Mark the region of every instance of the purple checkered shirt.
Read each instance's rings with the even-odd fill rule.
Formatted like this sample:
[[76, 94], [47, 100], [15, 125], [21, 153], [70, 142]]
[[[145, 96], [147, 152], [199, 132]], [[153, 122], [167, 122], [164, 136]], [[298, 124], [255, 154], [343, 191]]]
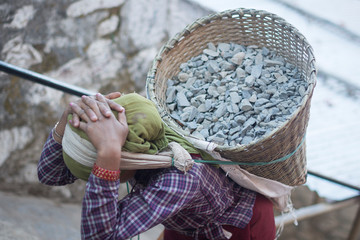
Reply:
[[[103, 180], [91, 174], [88, 180], [83, 201], [81, 232], [83, 239], [127, 239], [137, 235], [159, 224], [163, 224], [167, 228], [192, 236], [196, 239], [200, 236], [205, 236], [209, 239], [227, 239], [224, 234], [222, 225], [232, 225], [243, 229], [249, 222], [252, 216], [252, 210], [256, 197], [255, 193], [239, 186], [229, 179], [220, 169], [204, 164], [195, 164], [186, 175], [174, 168], [168, 168], [151, 178], [147, 188], [136, 185], [132, 192], [122, 199], [118, 200], [119, 181], [109, 181]], [[73, 183], [76, 179], [65, 166], [62, 156], [62, 146], [55, 142], [50, 134], [48, 139], [44, 146], [38, 166], [39, 181], [49, 185], [61, 185]]]

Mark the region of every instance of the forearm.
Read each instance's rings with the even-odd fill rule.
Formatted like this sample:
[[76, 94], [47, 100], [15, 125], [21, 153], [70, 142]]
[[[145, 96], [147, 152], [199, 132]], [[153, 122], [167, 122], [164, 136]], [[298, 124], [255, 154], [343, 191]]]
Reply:
[[62, 155], [62, 145], [55, 141], [52, 136], [51, 132], [44, 146], [38, 164], [38, 177], [40, 182], [47, 185], [64, 185], [68, 184], [73, 183], [76, 179], [71, 173], [64, 163]]
[[81, 235], [82, 239], [129, 239], [161, 223], [163, 218], [160, 213], [162, 212], [150, 207], [154, 205], [147, 201], [153, 198], [144, 197], [138, 192], [134, 192], [119, 201], [118, 196], [120, 181], [109, 181], [101, 179], [92, 174], [91, 174], [87, 183], [82, 206]]
[[188, 175], [164, 175], [155, 182], [145, 188], [135, 190], [130, 194], [119, 201], [118, 198], [119, 181], [108, 181], [98, 178], [93, 174], [91, 174], [88, 181], [83, 202], [82, 223], [82, 239], [128, 239], [141, 233], [163, 222], [171, 216], [177, 213], [184, 206], [190, 202], [198, 195], [198, 182], [192, 177]]
[[112, 239], [116, 234], [117, 217], [118, 207], [117, 209], [118, 192], [120, 181], [108, 181], [97, 177], [91, 174], [87, 183], [86, 187], [86, 191], [84, 197], [82, 206], [82, 210], [81, 231], [82, 239]]

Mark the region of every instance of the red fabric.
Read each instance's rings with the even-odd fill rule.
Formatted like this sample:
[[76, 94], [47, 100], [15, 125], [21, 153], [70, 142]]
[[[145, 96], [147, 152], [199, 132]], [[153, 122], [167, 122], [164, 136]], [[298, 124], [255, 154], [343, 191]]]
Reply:
[[[253, 209], [253, 216], [251, 220], [247, 226], [243, 229], [238, 228], [230, 225], [224, 225], [223, 228], [228, 231], [232, 233], [231, 240], [271, 240], [275, 239], [276, 230], [274, 218], [273, 207], [272, 203], [267, 198], [260, 194], [257, 195]], [[194, 238], [187, 236], [181, 234], [175, 231], [165, 229], [164, 234], [164, 240], [193, 240]], [[200, 236], [199, 240], [206, 240], [206, 238], [201, 238]]]

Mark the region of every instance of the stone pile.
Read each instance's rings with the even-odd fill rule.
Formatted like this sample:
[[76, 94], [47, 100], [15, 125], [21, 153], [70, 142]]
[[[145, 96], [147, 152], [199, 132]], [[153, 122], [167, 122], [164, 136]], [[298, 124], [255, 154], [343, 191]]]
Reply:
[[264, 47], [260, 48], [254, 45], [250, 46], [244, 46], [232, 43], [220, 43], [216, 46], [210, 42], [201, 55], [194, 57], [180, 66], [180, 73], [167, 81], [166, 103], [172, 117], [180, 123], [184, 129], [196, 137], [207, 141], [229, 146], [234, 146], [241, 144], [245, 145], [264, 137], [284, 123], [301, 104], [303, 98], [307, 93], [308, 86], [295, 66], [286, 62], [284, 58]]

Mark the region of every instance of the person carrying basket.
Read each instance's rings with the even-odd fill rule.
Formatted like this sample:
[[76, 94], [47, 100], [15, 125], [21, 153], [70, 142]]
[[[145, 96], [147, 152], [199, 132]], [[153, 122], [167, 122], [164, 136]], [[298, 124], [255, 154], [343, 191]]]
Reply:
[[[78, 178], [74, 176], [65, 163], [63, 156], [62, 139], [68, 119], [68, 115], [72, 113], [72, 119], [69, 123], [74, 127], [84, 131], [97, 151], [97, 157], [87, 181], [85, 192], [82, 204], [81, 233], [82, 239], [128, 239], [150, 229], [159, 224], [163, 224], [165, 228], [164, 233], [164, 240], [189, 239], [274, 239], [276, 230], [274, 221], [273, 206], [270, 200], [255, 192], [240, 186], [231, 180], [222, 169], [209, 164], [195, 163], [185, 174], [175, 167], [121, 171], [122, 161], [122, 148], [117, 146], [124, 147], [129, 131], [128, 121], [126, 115], [127, 109], [111, 100], [120, 97], [120, 93], [115, 92], [105, 96], [98, 94], [94, 97], [83, 97], [76, 102], [70, 103], [57, 124], [50, 133], [42, 151], [41, 157], [38, 164], [38, 174], [40, 182], [49, 185], [64, 185], [74, 183]], [[129, 181], [133, 185], [132, 192], [119, 201], [117, 193], [121, 182]], [[201, 158], [200, 154], [193, 154], [191, 158]], [[111, 110], [116, 111], [117, 115], [111, 114]]]

